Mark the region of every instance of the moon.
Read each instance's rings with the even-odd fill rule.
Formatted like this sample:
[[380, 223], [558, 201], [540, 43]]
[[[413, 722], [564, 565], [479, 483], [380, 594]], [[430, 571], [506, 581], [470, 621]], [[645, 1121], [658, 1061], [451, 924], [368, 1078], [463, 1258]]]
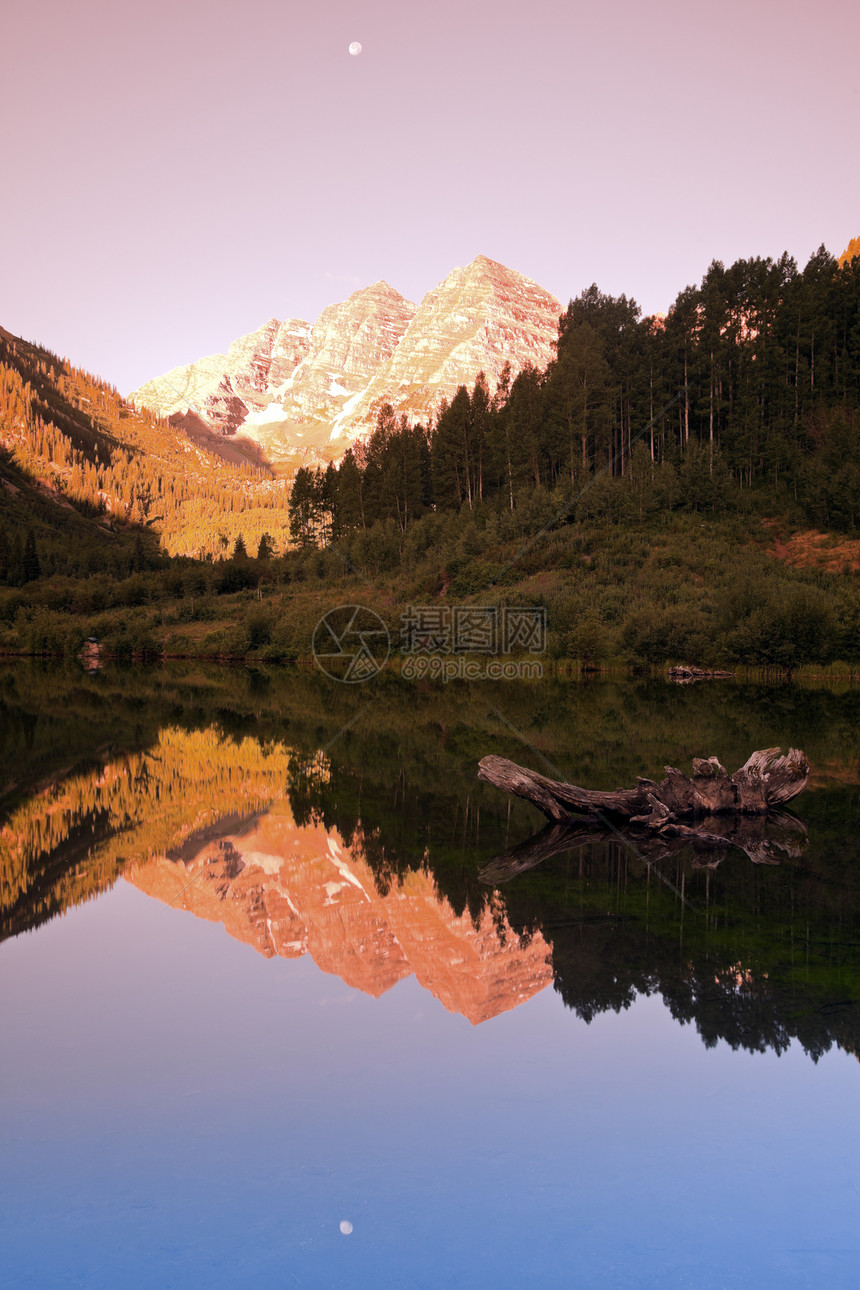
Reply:
[[357, 56], [362, 52], [362, 45], [357, 41], [353, 41], [348, 48], [350, 55]]
[[340, 1221], [340, 1230], [342, 1234], [347, 1235], [351, 1234], [353, 1231], [353, 1224], [347, 1220]]

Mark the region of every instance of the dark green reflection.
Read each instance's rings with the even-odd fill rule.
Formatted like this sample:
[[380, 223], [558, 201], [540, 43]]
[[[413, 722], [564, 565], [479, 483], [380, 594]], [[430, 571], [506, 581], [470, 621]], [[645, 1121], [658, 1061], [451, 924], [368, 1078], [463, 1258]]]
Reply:
[[[194, 852], [194, 838], [287, 797], [297, 824], [315, 823], [337, 832], [367, 862], [382, 893], [412, 869], [429, 870], [439, 895], [477, 920], [490, 902], [521, 938], [540, 932], [551, 947], [554, 984], [568, 1005], [584, 1018], [629, 1005], [637, 992], [660, 992], [678, 1020], [693, 1022], [707, 1045], [723, 1038], [736, 1047], [782, 1050], [795, 1037], [814, 1058], [834, 1043], [860, 1054], [860, 875], [857, 834], [860, 811], [860, 696], [856, 691], [730, 684], [680, 688], [649, 680], [421, 688], [384, 675], [369, 687], [340, 687], [315, 672], [180, 667], [83, 672], [27, 664], [0, 669], [0, 936], [14, 935], [107, 888], [130, 860]], [[802, 746], [814, 768], [813, 787], [793, 805], [804, 824], [782, 823], [791, 845], [709, 853], [687, 846], [656, 857], [614, 836], [585, 836], [530, 866], [496, 862], [529, 838], [542, 821], [535, 811], [476, 780], [477, 760], [490, 751], [543, 768], [535, 748], [566, 778], [597, 787], [614, 787], [712, 753], [734, 770], [754, 748], [778, 744]]]

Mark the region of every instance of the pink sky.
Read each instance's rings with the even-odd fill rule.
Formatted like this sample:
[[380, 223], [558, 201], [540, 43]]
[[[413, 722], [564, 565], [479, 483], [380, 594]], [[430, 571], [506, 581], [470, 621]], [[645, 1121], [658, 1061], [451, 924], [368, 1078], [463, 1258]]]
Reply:
[[[590, 283], [635, 296], [646, 312], [665, 310], [682, 286], [700, 279], [711, 259], [792, 252], [802, 264], [822, 241], [837, 255], [860, 230], [860, 167], [857, 162], [859, 8], [854, 0], [697, 3], [691, 0], [613, 0], [599, 5], [557, 0], [450, 0], [420, 5], [409, 0], [329, 0], [328, 4], [171, 0], [135, 5], [117, 0], [31, 0], [4, 13], [0, 66], [4, 185], [0, 325], [55, 349], [127, 390], [178, 363], [218, 350], [271, 316], [314, 318], [324, 306], [382, 277], [416, 302], [454, 267], [482, 252], [531, 277], [565, 301]], [[347, 53], [353, 39], [364, 45], [359, 58]]]

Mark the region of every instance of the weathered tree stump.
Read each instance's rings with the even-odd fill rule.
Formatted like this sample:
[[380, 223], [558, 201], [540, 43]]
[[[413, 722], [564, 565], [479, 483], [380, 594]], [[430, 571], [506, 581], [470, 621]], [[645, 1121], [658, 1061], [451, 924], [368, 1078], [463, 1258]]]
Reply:
[[743, 767], [730, 776], [717, 758], [693, 759], [693, 776], [686, 776], [673, 767], [666, 767], [666, 778], [660, 783], [640, 777], [635, 788], [610, 791], [589, 790], [548, 778], [496, 755], [484, 757], [479, 764], [478, 777], [536, 805], [550, 821], [566, 823], [575, 815], [607, 815], [667, 836], [670, 830], [683, 832], [685, 827], [677, 821], [727, 813], [760, 815], [797, 797], [808, 784], [810, 769], [803, 751], [792, 749], [784, 757], [778, 747], [754, 752]]

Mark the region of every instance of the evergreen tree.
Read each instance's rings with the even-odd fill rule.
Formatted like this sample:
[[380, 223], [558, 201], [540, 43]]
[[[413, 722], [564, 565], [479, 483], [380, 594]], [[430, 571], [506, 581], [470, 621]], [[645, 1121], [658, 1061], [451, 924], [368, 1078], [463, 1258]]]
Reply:
[[134, 547], [134, 555], [132, 565], [133, 569], [137, 572], [142, 572], [148, 567], [148, 563], [141, 534], [138, 532], [135, 536]]
[[491, 399], [485, 373], [481, 370], [477, 376], [471, 399], [471, 446], [473, 465], [475, 500], [482, 501], [484, 494], [484, 476], [486, 461], [487, 441], [490, 419]]
[[333, 535], [336, 540], [347, 533], [366, 527], [364, 504], [364, 468], [359, 463], [356, 450], [349, 448], [345, 454], [338, 469], [333, 522]]
[[41, 575], [41, 567], [38, 555], [34, 531], [31, 527], [28, 531], [24, 547], [22, 563], [22, 578], [25, 583], [37, 580]]
[[470, 396], [467, 387], [460, 385], [450, 404], [443, 400], [432, 435], [431, 447], [433, 467], [433, 492], [438, 504], [456, 509], [464, 503], [471, 509], [475, 501], [477, 472], [472, 434], [472, 409]]
[[561, 442], [558, 451], [566, 456], [567, 470], [572, 482], [578, 469], [583, 475], [589, 471], [598, 443], [607, 437], [610, 373], [599, 335], [591, 324], [566, 322], [560, 336], [557, 358], [547, 372], [547, 391], [548, 411], [559, 426]]
[[289, 519], [290, 537], [295, 544], [301, 547], [314, 546], [316, 541], [317, 491], [314, 473], [308, 467], [300, 467], [294, 479], [289, 501]]

